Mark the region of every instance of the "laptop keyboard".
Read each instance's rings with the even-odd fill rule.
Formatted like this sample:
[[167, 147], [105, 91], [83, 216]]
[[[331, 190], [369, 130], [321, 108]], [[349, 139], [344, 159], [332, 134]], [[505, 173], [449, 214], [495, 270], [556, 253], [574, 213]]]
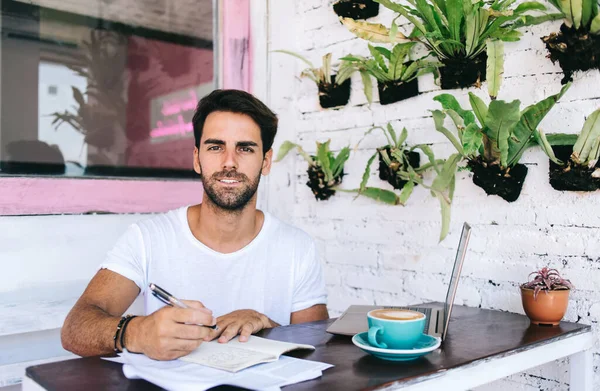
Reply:
[[432, 309], [430, 308], [416, 307], [408, 307], [388, 306], [383, 307], [386, 309], [397, 309], [410, 310], [420, 312], [426, 315], [426, 322], [424, 328], [426, 334], [429, 329], [429, 326], [430, 322]]

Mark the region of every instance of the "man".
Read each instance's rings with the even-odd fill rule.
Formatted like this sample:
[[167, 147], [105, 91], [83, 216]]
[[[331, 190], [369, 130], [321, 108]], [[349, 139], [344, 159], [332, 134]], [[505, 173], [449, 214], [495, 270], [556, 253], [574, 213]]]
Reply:
[[[273, 152], [271, 148], [277, 129], [277, 116], [261, 102], [246, 92], [234, 90], [217, 90], [200, 100], [193, 119], [195, 142], [193, 157], [194, 170], [201, 176], [204, 192], [203, 203], [168, 212], [130, 226], [117, 243], [65, 320], [61, 335], [63, 347], [81, 356], [102, 355], [125, 348], [161, 360], [175, 359], [191, 352], [203, 342], [216, 339], [223, 344], [238, 335], [242, 343], [259, 330], [288, 324], [327, 319], [326, 294], [321, 270], [313, 240], [305, 233], [256, 208], [256, 193], [261, 176], [270, 173]], [[150, 282], [158, 285], [183, 301], [190, 308], [177, 308], [165, 305], [151, 294], [148, 288]], [[145, 315], [129, 319], [120, 317], [140, 293], [144, 295]], [[202, 325], [214, 325], [216, 321], [216, 331]]]

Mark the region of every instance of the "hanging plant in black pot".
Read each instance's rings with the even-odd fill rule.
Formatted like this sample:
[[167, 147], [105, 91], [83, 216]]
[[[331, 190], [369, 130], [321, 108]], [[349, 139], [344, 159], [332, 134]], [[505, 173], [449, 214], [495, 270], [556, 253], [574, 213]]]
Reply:
[[[436, 129], [445, 135], [468, 162], [468, 166], [473, 172], [473, 182], [489, 195], [497, 195], [509, 202], [513, 202], [519, 197], [528, 168], [518, 163], [525, 150], [536, 138], [537, 126], [558, 100], [571, 85], [564, 86], [559, 93], [527, 107], [521, 112], [519, 99], [509, 102], [496, 99], [500, 86], [503, 69], [503, 43], [496, 41], [488, 59], [488, 92], [492, 101], [487, 105], [473, 93], [468, 93], [472, 110], [464, 110], [453, 95], [447, 94], [438, 95], [433, 99], [441, 103], [444, 111], [436, 110], [432, 112]], [[458, 130], [458, 138], [444, 126], [444, 119], [448, 113]]]
[[401, 190], [407, 182], [407, 181], [398, 176], [397, 174], [399, 170], [407, 171], [406, 167], [418, 168], [420, 163], [420, 154], [413, 150], [405, 149], [405, 146], [395, 147], [390, 147], [390, 145], [377, 149], [379, 162], [378, 169], [380, 179], [388, 182], [394, 189]]
[[497, 195], [509, 202], [513, 202], [517, 200], [520, 195], [528, 169], [524, 164], [516, 164], [511, 167], [504, 168], [499, 164], [489, 164], [481, 157], [479, 157], [468, 161], [468, 166], [473, 173], [473, 183], [483, 189], [489, 195]]
[[342, 148], [336, 157], [329, 147], [330, 139], [326, 142], [322, 143], [317, 142], [317, 150], [316, 155], [309, 155], [298, 145], [289, 141], [285, 141], [279, 149], [275, 162], [281, 161], [292, 149], [296, 148], [302, 157], [308, 162], [309, 166], [307, 171], [309, 179], [306, 184], [312, 191], [317, 200], [326, 200], [335, 194], [337, 186], [341, 184], [344, 176], [344, 164], [348, 160], [350, 153], [350, 148], [346, 147]]
[[553, 33], [542, 38], [549, 53], [549, 57], [553, 63], [558, 62], [563, 71], [564, 76], [560, 83], [564, 84], [573, 80], [572, 76], [575, 71], [586, 71], [592, 69], [600, 69], [600, 16], [598, 10], [598, 0], [583, 1], [568, 0], [564, 1], [550, 0], [553, 5], [561, 11], [564, 21], [558, 33]]
[[554, 189], [565, 191], [594, 191], [600, 189], [600, 108], [587, 118], [579, 135], [555, 134], [548, 135], [548, 142], [544, 143], [544, 137], [540, 138], [540, 144], [546, 151], [550, 159], [549, 172], [549, 182]]
[[[368, 160], [359, 189], [351, 190], [359, 194], [391, 205], [406, 204], [415, 186], [420, 185], [428, 189], [432, 195], [440, 201], [442, 216], [442, 227], [440, 235], [440, 241], [444, 239], [449, 231], [450, 217], [450, 208], [453, 196], [457, 166], [463, 156], [455, 154], [445, 160], [436, 160], [433, 152], [429, 146], [423, 144], [408, 148], [405, 142], [408, 135], [405, 127], [398, 136], [389, 122], [386, 128], [378, 126], [370, 129], [365, 136], [377, 129], [381, 129], [388, 140], [388, 145], [378, 149]], [[367, 187], [367, 183], [370, 177], [371, 166], [377, 156], [379, 156], [379, 178], [391, 184], [394, 189], [401, 190], [399, 195], [390, 190], [373, 187]], [[423, 179], [423, 172], [431, 169], [435, 170], [437, 175], [431, 184], [426, 184]], [[419, 148], [429, 159], [428, 163], [420, 166], [420, 154], [416, 152]]]
[[349, 78], [340, 84], [336, 82], [336, 75], [332, 75], [329, 83], [318, 83], [319, 97], [320, 106], [323, 108], [332, 108], [346, 105], [349, 101], [351, 89], [351, 82]]
[[451, 58], [445, 58], [441, 60], [443, 66], [439, 68], [441, 89], [450, 89], [463, 88], [473, 86], [479, 86], [482, 82], [486, 80], [486, 74], [487, 54], [485, 51], [472, 58], [459, 57]]
[[[383, 47], [368, 45], [373, 58], [366, 58], [361, 56], [353, 55], [345, 56], [342, 60], [351, 62], [359, 69], [363, 70], [368, 74], [376, 78], [379, 93], [380, 103], [384, 105], [393, 103], [416, 96], [419, 94], [417, 77], [428, 72], [436, 72], [437, 68], [440, 64], [422, 60], [412, 61], [406, 61], [412, 48], [417, 43], [411, 42], [402, 43], [396, 44], [391, 51]], [[363, 77], [367, 99], [371, 104], [372, 98], [370, 79], [366, 84]]]
[[407, 99], [418, 95], [418, 82], [416, 76], [415, 78], [407, 82], [391, 80], [389, 81], [383, 81], [377, 80], [377, 84], [379, 95], [381, 105], [386, 105]]
[[367, 19], [378, 15], [379, 11], [379, 3], [372, 0], [339, 0], [333, 4], [333, 10], [338, 16], [351, 18], [356, 20], [361, 19]]
[[351, 82], [350, 77], [357, 69], [351, 62], [343, 61], [337, 68], [337, 74], [332, 75], [331, 52], [323, 56], [323, 62], [321, 67], [317, 68], [306, 58], [297, 53], [285, 50], [278, 50], [274, 52], [286, 53], [293, 56], [305, 62], [310, 67], [301, 72], [301, 77], [307, 77], [317, 84], [319, 95], [319, 103], [322, 108], [332, 108], [346, 105], [349, 101], [351, 89]]
[[517, 28], [543, 22], [558, 17], [550, 15], [534, 18], [529, 15], [530, 11], [542, 11], [547, 8], [539, 2], [531, 1], [518, 5], [512, 1], [496, 2], [481, 2], [461, 1], [459, 5], [445, 0], [428, 0], [400, 3], [389, 0], [375, 0], [380, 4], [399, 15], [393, 20], [390, 29], [373, 23], [347, 21], [343, 23], [359, 37], [374, 42], [384, 42], [385, 34], [397, 35], [398, 27], [395, 20], [402, 15], [414, 26], [416, 34], [401, 37], [405, 40], [412, 40], [424, 44], [433, 56], [437, 57], [438, 61], [445, 65], [441, 70], [441, 84], [443, 89], [463, 88], [477, 85], [486, 79], [486, 60], [487, 42], [491, 39], [498, 39], [506, 41], [518, 41], [521, 35]]

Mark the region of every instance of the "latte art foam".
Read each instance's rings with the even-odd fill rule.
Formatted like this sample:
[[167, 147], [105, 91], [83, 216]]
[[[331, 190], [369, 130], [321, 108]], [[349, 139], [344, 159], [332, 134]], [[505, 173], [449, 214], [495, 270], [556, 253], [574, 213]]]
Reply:
[[380, 309], [382, 310], [377, 310], [370, 312], [370, 316], [382, 319], [395, 320], [414, 320], [419, 319], [424, 317], [424, 314], [416, 311], [404, 310]]

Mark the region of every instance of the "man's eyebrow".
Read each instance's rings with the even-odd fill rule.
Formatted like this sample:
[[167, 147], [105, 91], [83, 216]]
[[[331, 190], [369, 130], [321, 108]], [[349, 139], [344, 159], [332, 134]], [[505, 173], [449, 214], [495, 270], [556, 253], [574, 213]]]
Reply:
[[[258, 147], [257, 143], [253, 141], [240, 141], [236, 143], [237, 148], [238, 147]], [[218, 139], [205, 139], [204, 144], [222, 145], [226, 145], [225, 141]]]
[[204, 144], [210, 144], [225, 145], [225, 142], [223, 140], [215, 139], [208, 139], [204, 141]]
[[256, 142], [250, 141], [241, 141], [236, 143], [236, 145], [239, 147], [246, 147], [251, 146], [258, 147], [258, 145]]

